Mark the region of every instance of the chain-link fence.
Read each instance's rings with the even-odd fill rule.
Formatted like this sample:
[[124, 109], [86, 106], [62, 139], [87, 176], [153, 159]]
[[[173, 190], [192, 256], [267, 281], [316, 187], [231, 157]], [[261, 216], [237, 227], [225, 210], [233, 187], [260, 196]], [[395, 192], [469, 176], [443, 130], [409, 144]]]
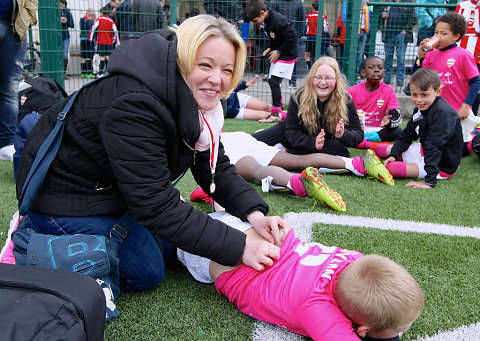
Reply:
[[[243, 22], [243, 11], [246, 1], [216, 0], [191, 1], [183, 0], [115, 0], [108, 2], [104, 0], [45, 0], [40, 2], [38, 15], [39, 24], [31, 30], [27, 38], [27, 51], [24, 68], [26, 74], [44, 73], [63, 84], [68, 92], [73, 92], [89, 79], [101, 74], [108, 62], [108, 56], [118, 44], [141, 32], [177, 25], [190, 16], [205, 13], [222, 16], [237, 26], [246, 44], [248, 53], [245, 79], [249, 81], [255, 74], [265, 80], [269, 69], [268, 60], [260, 57], [268, 45], [268, 39], [261, 26]], [[284, 80], [281, 85], [283, 97], [287, 98], [297, 87], [302, 85], [310, 63], [321, 55], [336, 57], [351, 85], [361, 80], [360, 68], [366, 56], [375, 55], [384, 59], [387, 72], [384, 81], [396, 87], [398, 93], [408, 81], [419, 40], [433, 35], [434, 19], [456, 5], [456, 1], [428, 0], [384, 2], [363, 1], [321, 0], [312, 2], [308, 0], [277, 0], [265, 3], [269, 9], [282, 13], [291, 22], [297, 34], [297, 46], [298, 58], [292, 81]], [[256, 85], [246, 90], [249, 94], [271, 103], [269, 84], [259, 80]]]

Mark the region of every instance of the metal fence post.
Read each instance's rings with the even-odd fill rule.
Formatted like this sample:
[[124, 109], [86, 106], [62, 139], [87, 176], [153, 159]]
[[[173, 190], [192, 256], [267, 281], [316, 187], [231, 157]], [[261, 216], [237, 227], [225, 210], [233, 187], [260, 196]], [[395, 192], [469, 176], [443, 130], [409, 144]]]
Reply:
[[38, 13], [41, 48], [42, 72], [55, 80], [64, 88], [63, 55], [63, 48], [62, 31], [60, 17], [60, 9], [59, 0], [43, 0], [42, 4], [39, 8]]
[[[318, 11], [317, 24], [317, 28], [316, 45], [313, 58], [311, 57], [312, 58], [314, 62], [319, 57], [321, 53], [323, 28], [323, 24], [324, 4], [324, 0], [318, 0]], [[308, 37], [307, 40], [308, 42]]]
[[170, 3], [170, 15], [171, 25], [177, 24], [177, 0], [171, 0]]
[[347, 56], [343, 63], [343, 70], [350, 84], [354, 84], [356, 75], [356, 65], [358, 50], [358, 37], [359, 39], [358, 29], [360, 22], [360, 12], [362, 4], [362, 1], [356, 1], [346, 0], [347, 2], [346, 30], [345, 51], [344, 56]]

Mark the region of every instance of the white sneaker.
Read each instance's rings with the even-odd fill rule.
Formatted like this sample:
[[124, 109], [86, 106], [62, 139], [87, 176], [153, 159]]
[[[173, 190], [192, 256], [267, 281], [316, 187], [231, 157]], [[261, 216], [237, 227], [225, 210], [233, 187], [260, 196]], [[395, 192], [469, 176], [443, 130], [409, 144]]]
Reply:
[[13, 155], [15, 152], [14, 146], [12, 145], [8, 145], [1, 148], [0, 149], [0, 160], [6, 160], [13, 161]]

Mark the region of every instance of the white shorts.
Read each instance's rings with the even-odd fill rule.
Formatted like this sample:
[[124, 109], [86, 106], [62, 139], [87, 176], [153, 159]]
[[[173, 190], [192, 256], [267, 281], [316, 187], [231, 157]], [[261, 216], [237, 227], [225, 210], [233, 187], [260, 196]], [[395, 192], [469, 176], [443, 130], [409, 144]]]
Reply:
[[290, 80], [294, 70], [295, 62], [287, 63], [279, 61], [275, 62], [277, 63], [271, 63], [268, 78], [271, 78], [271, 76], [276, 76], [282, 78], [284, 78]]
[[461, 121], [463, 138], [464, 142], [468, 142], [472, 140], [473, 138], [472, 134], [470, 133], [474, 130], [476, 126], [480, 124], [480, 117], [474, 115], [471, 109], [470, 108], [469, 114], [467, 118]]
[[[418, 179], [424, 179], [426, 175], [424, 159], [424, 157], [421, 151], [421, 143], [412, 143], [406, 151], [402, 153], [402, 157], [403, 161], [409, 163], [413, 163], [417, 165], [419, 169], [419, 174]], [[448, 179], [449, 177], [442, 176], [438, 174], [436, 179]]]
[[[213, 283], [214, 281], [211, 277], [209, 271], [209, 267], [212, 260], [196, 255], [194, 255], [177, 248], [177, 256], [179, 261], [184, 265], [195, 279], [200, 282], [205, 283]], [[243, 232], [252, 227], [251, 223], [243, 222], [238, 218], [224, 211], [220, 212], [215, 212], [208, 215], [213, 219], [216, 219], [221, 221], [235, 229]]]
[[251, 96], [241, 93], [237, 93], [237, 97], [239, 102], [239, 109], [238, 113], [235, 117], [235, 119], [243, 119], [243, 117], [244, 111], [247, 105], [248, 101], [251, 97]]
[[261, 166], [267, 166], [279, 151], [279, 150], [255, 139], [254, 137], [244, 132], [225, 132], [220, 134], [220, 139], [225, 149], [225, 154], [229, 157], [231, 164], [235, 164], [240, 159], [245, 156], [252, 156]]

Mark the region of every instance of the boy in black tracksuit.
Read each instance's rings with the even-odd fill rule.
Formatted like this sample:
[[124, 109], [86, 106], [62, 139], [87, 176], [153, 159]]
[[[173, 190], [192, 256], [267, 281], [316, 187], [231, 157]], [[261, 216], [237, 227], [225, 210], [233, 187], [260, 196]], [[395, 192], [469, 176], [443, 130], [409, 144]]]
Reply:
[[[443, 97], [438, 97], [441, 91], [438, 73], [434, 69], [423, 68], [416, 71], [412, 76], [410, 83], [412, 100], [416, 107], [406, 127], [395, 141], [395, 145], [377, 146], [374, 151], [378, 156], [387, 158], [384, 163], [387, 168], [394, 177], [414, 178], [425, 179], [421, 182], [411, 182], [407, 184], [408, 187], [425, 188], [435, 187], [437, 179], [445, 179], [452, 176], [461, 162], [463, 147], [463, 138], [462, 129], [459, 117], [455, 110], [449, 105]], [[420, 144], [412, 142], [420, 138]]]
[[272, 93], [272, 113], [280, 113], [281, 109], [281, 94], [280, 85], [282, 78], [290, 79], [292, 75], [297, 56], [296, 44], [297, 36], [294, 28], [285, 16], [271, 9], [266, 7], [262, 0], [250, 0], [245, 7], [245, 22], [251, 21], [258, 25], [264, 24], [264, 31], [270, 39], [268, 48], [263, 52], [263, 56], [267, 57], [271, 63], [268, 82]]

